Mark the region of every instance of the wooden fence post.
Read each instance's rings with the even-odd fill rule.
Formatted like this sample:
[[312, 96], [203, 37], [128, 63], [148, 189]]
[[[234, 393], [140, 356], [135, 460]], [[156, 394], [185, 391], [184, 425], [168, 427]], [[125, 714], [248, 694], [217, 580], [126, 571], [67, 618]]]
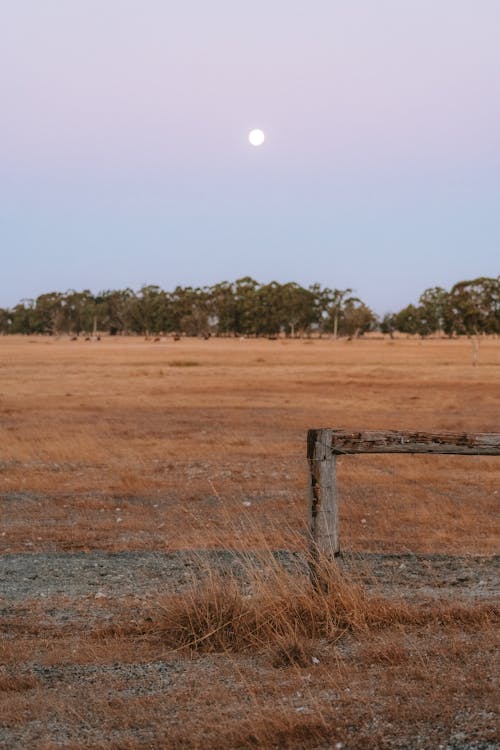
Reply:
[[500, 456], [500, 433], [431, 433], [389, 430], [379, 431], [351, 431], [326, 429], [309, 429], [307, 437], [307, 454], [309, 469], [308, 509], [311, 547], [310, 552], [310, 564], [311, 580], [317, 589], [328, 590], [328, 584], [320, 569], [321, 558], [332, 559], [339, 554], [338, 505], [335, 471], [335, 458], [337, 454], [350, 454], [399, 453]]
[[320, 557], [332, 559], [339, 554], [338, 515], [338, 509], [336, 485], [335, 456], [332, 446], [332, 440], [333, 434], [331, 429], [308, 430], [307, 445], [307, 455], [309, 467], [309, 522], [311, 546], [310, 551], [310, 571], [313, 584], [325, 590], [326, 584], [322, 580], [318, 565]]

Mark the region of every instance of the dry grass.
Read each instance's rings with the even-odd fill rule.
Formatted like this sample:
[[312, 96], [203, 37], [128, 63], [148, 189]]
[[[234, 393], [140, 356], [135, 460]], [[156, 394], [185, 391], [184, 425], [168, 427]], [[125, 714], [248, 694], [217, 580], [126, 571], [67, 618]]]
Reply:
[[[235, 543], [227, 530], [239, 529], [238, 547], [252, 549], [257, 541], [247, 534], [247, 517], [273, 548], [289, 546], [305, 519], [305, 433], [313, 426], [412, 428], [425, 430], [496, 431], [499, 423], [498, 384], [500, 341], [493, 339], [482, 342], [480, 365], [471, 367], [469, 341], [344, 341], [166, 340], [156, 344], [139, 339], [103, 339], [100, 343], [34, 338], [0, 338], [0, 489], [7, 502], [6, 524], [0, 542], [4, 550], [167, 549], [226, 546]], [[343, 546], [358, 550], [492, 553], [498, 548], [491, 519], [499, 499], [500, 467], [495, 457], [351, 456], [339, 461]], [[197, 367], [178, 366], [196, 361]]]
[[190, 360], [173, 360], [168, 363], [169, 368], [170, 367], [195, 367], [200, 365], [200, 363], [196, 361]]
[[[498, 676], [499, 610], [490, 601], [477, 604], [432, 602], [418, 606], [372, 596], [334, 565], [327, 569], [330, 592], [315, 591], [305, 580], [276, 567], [265, 571], [253, 561], [238, 578], [222, 578], [208, 571], [205, 583], [178, 596], [161, 595], [141, 612], [140, 602], [123, 601], [121, 614], [114, 613], [112, 625], [77, 629], [44, 621], [41, 602], [19, 614], [17, 638], [5, 644], [2, 660], [13, 664], [0, 674], [0, 722], [10, 738], [23, 737], [22, 747], [53, 748], [175, 748], [232, 750], [238, 748], [333, 748], [337, 742], [354, 749], [387, 749], [401, 746], [433, 748], [459, 737], [493, 743], [500, 741], [495, 726], [495, 680]], [[35, 667], [16, 668], [28, 655]], [[79, 603], [83, 612], [89, 603]]]
[[[154, 633], [168, 649], [203, 653], [221, 653], [271, 650], [279, 663], [309, 665], [307, 656], [319, 640], [333, 645], [347, 634], [361, 635], [397, 626], [489, 627], [500, 621], [500, 609], [493, 602], [464, 603], [435, 601], [416, 604], [370, 595], [365, 588], [335, 562], [322, 558], [319, 562], [322, 573], [322, 587], [313, 586], [308, 579], [289, 572], [276, 565], [264, 572], [262, 565], [249, 561], [243, 573], [244, 587], [240, 577], [207, 571], [205, 579], [181, 594], [161, 600], [155, 618], [149, 617], [146, 632]], [[134, 633], [141, 633], [141, 626], [134, 626]]]
[[20, 674], [8, 669], [5, 665], [0, 668], [0, 694], [5, 693], [13, 692], [17, 693], [32, 689], [39, 686], [40, 684], [35, 675], [29, 672], [25, 672]]
[[[23, 747], [126, 748], [280, 748], [332, 748], [338, 741], [350, 748], [390, 748], [398, 746], [435, 748], [461, 733], [469, 741], [498, 742], [495, 726], [495, 681], [498, 663], [498, 613], [487, 605], [467, 607], [432, 605], [425, 612], [368, 597], [358, 586], [341, 579], [342, 591], [317, 603], [319, 595], [300, 589], [300, 600], [288, 602], [287, 614], [274, 610], [265, 644], [254, 623], [239, 630], [244, 610], [261, 620], [262, 606], [286, 605], [279, 597], [291, 584], [285, 574], [280, 593], [267, 588], [268, 580], [249, 598], [227, 610], [217, 580], [202, 589], [167, 603], [162, 599], [150, 610], [151, 622], [127, 626], [124, 612], [121, 627], [112, 632], [95, 631], [72, 642], [61, 634], [58, 653], [68, 655], [62, 659], [46, 658], [48, 686], [37, 677], [13, 689], [10, 683], [0, 704], [0, 723], [15, 736], [25, 726], [46, 728]], [[304, 607], [315, 622], [313, 640], [310, 628], [292, 642], [279, 636], [295, 621], [295, 613]], [[116, 672], [116, 664], [151, 667], [144, 677], [125, 670]], [[188, 643], [191, 659], [178, 651], [175, 632]], [[232, 617], [237, 637], [227, 629], [228, 617]], [[100, 664], [109, 668], [93, 676], [91, 670]], [[329, 637], [317, 637], [326, 622]], [[201, 634], [215, 639], [202, 645]], [[341, 623], [342, 635], [331, 623]], [[71, 656], [77, 644], [82, 651]]]
[[237, 577], [230, 573], [226, 575], [209, 570], [203, 580], [181, 594], [160, 600], [159, 609], [154, 619], [150, 617], [147, 631], [156, 634], [168, 649], [187, 650], [202, 653], [260, 651], [272, 648], [283, 653], [290, 645], [289, 662], [293, 662], [292, 651], [296, 650], [299, 655], [308, 651], [307, 642], [324, 638], [333, 643], [347, 632], [360, 632], [391, 623], [410, 621], [410, 610], [408, 606], [368, 595], [360, 584], [355, 582], [334, 563], [324, 560], [322, 564], [323, 575], [328, 581], [328, 592], [312, 586], [308, 578], [288, 572], [277, 564], [264, 570], [263, 565], [249, 560], [246, 567]]
[[[237, 550], [304, 549], [305, 491], [305, 433], [309, 427], [380, 428], [463, 431], [498, 431], [500, 344], [495, 338], [482, 342], [479, 366], [472, 368], [468, 341], [262, 341], [105, 339], [95, 342], [43, 339], [0, 338], [0, 487], [4, 523], [0, 537], [1, 551], [156, 550], [219, 548]], [[278, 748], [365, 749], [461, 747], [500, 742], [495, 725], [499, 643], [497, 603], [490, 601], [399, 601], [369, 594], [357, 581], [328, 565], [329, 592], [314, 591], [306, 578], [251, 561], [239, 577], [210, 571], [182, 595], [159, 591], [155, 599], [67, 599], [55, 596], [3, 607], [0, 616], [3, 639], [0, 646], [0, 745], [11, 748], [194, 749]], [[487, 554], [497, 551], [499, 460], [483, 457], [352, 457], [339, 460], [342, 545], [358, 551]]]

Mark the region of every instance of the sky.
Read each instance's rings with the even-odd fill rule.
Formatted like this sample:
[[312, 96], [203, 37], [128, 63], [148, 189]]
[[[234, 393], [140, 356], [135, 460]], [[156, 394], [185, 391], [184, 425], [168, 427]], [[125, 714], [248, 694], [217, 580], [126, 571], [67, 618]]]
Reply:
[[[180, 285], [202, 286], [250, 275], [260, 281], [293, 281], [339, 288], [350, 287], [380, 315], [417, 301], [423, 289], [500, 272], [500, 2], [495, 0], [137, 0], [7, 0], [0, 5], [0, 307], [49, 291], [87, 288], [93, 291], [157, 284], [168, 290]], [[267, 138], [257, 149], [248, 143], [248, 131], [261, 127]]]

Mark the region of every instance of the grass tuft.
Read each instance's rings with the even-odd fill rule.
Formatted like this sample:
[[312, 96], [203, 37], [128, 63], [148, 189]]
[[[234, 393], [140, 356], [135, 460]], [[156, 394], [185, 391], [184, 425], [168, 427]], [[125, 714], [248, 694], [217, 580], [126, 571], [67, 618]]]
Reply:
[[203, 582], [180, 594], [164, 600], [161, 604], [157, 628], [164, 643], [174, 650], [186, 649], [199, 652], [216, 652], [273, 649], [276, 661], [283, 663], [310, 663], [308, 642], [321, 637], [334, 641], [347, 631], [359, 631], [407, 617], [406, 605], [368, 596], [363, 588], [333, 563], [325, 561], [329, 583], [328, 592], [316, 590], [305, 576], [294, 575], [277, 565], [270, 572], [249, 561], [245, 574], [247, 593], [241, 579], [209, 571]]
[[327, 590], [317, 590], [304, 575], [297, 575], [271, 563], [271, 573], [249, 559], [242, 578], [209, 570], [203, 581], [180, 594], [161, 600], [149, 631], [154, 630], [165, 646], [176, 651], [186, 650], [199, 653], [265, 651], [271, 652], [273, 663], [278, 666], [296, 665], [305, 666], [310, 665], [313, 644], [321, 639], [333, 643], [348, 633], [362, 634], [398, 625], [423, 626], [428, 624], [469, 626], [488, 625], [499, 620], [498, 607], [491, 603], [467, 604], [435, 602], [418, 605], [367, 594], [365, 588], [334, 562], [322, 561], [323, 574], [328, 583]]

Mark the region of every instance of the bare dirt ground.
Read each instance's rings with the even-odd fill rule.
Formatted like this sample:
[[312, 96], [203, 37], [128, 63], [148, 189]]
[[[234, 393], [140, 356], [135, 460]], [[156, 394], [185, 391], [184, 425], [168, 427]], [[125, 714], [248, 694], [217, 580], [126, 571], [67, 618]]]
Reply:
[[[198, 550], [185, 552], [161, 553], [157, 552], [17, 554], [3, 556], [0, 569], [3, 599], [7, 601], [42, 600], [56, 596], [117, 598], [125, 596], [154, 597], [160, 586], [164, 592], [177, 593], [192, 585], [193, 579], [201, 579], [207, 570], [218, 570], [244, 576], [247, 563], [253, 557], [251, 553], [242, 555], [235, 552]], [[469, 556], [394, 554], [390, 555], [365, 553], [339, 559], [338, 564], [362, 581], [369, 589], [388, 596], [416, 599], [429, 597], [452, 598], [458, 597], [476, 599], [494, 597], [497, 592], [500, 569], [500, 556]], [[308, 575], [307, 560], [300, 553], [283, 550], [274, 552], [273, 558], [286, 569], [300, 575]], [[254, 567], [261, 563], [261, 555], [255, 555]]]
[[2, 512], [0, 575], [0, 748], [434, 748], [488, 750], [498, 747], [498, 536], [500, 460], [482, 457], [345, 457], [340, 460], [342, 567], [370, 595], [413, 607], [405, 617], [310, 638], [296, 659], [281, 661], [276, 644], [214, 650], [172, 648], [162, 618], [172, 596], [183, 597], [214, 572], [240, 582], [246, 598], [252, 595], [247, 568], [265, 573], [268, 557], [308, 587], [305, 547], [305, 433], [311, 427], [422, 429], [432, 431], [500, 431], [500, 341], [482, 341], [478, 367], [472, 367], [468, 341], [174, 341], [110, 340], [88, 342], [34, 338], [0, 339], [0, 496]]

